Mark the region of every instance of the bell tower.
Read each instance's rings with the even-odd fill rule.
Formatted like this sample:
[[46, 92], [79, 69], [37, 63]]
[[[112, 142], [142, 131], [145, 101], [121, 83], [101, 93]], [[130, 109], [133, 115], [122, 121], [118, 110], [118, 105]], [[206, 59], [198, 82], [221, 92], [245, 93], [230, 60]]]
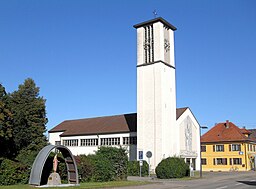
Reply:
[[176, 28], [161, 17], [159, 17], [133, 26], [137, 29], [137, 153], [143, 151], [143, 159], [147, 161], [146, 152], [152, 152], [152, 156], [150, 159], [151, 169], [154, 173], [156, 165], [164, 158], [179, 154], [179, 129], [176, 123], [176, 90], [175, 71], [174, 48], [174, 32]]

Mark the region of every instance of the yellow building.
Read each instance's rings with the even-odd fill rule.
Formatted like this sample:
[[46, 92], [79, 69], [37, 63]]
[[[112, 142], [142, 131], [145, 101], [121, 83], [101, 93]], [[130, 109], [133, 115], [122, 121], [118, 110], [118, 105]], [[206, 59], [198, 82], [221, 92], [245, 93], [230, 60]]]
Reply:
[[256, 139], [252, 136], [250, 131], [244, 128], [242, 129], [239, 128], [231, 122], [227, 121], [224, 123], [220, 123], [216, 125], [201, 137], [201, 155], [202, 171], [245, 171], [255, 169], [256, 153]]

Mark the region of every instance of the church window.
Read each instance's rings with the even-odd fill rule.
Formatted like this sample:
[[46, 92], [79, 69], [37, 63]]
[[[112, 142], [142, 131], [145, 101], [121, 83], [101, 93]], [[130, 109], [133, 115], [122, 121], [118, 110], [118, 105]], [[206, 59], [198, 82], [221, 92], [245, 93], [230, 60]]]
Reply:
[[131, 137], [123, 137], [123, 145], [136, 145], [137, 143], [137, 137], [135, 136]]
[[81, 146], [97, 146], [98, 144], [98, 139], [94, 138], [92, 139], [81, 139]]
[[63, 140], [63, 145], [66, 146], [78, 146], [78, 139], [73, 139], [69, 140]]
[[112, 138], [101, 138], [101, 145], [109, 146], [116, 145], [120, 145], [120, 138], [119, 137], [116, 137]]
[[154, 44], [153, 29], [153, 25], [149, 25], [144, 27], [144, 33], [145, 37], [144, 46], [145, 62], [147, 63], [154, 62]]

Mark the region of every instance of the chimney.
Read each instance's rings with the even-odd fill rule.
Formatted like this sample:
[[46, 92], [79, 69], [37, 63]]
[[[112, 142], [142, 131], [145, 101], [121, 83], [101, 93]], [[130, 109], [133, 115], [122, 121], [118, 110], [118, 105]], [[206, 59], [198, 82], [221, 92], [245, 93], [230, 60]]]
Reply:
[[226, 120], [225, 127], [228, 128], [229, 128], [229, 120]]

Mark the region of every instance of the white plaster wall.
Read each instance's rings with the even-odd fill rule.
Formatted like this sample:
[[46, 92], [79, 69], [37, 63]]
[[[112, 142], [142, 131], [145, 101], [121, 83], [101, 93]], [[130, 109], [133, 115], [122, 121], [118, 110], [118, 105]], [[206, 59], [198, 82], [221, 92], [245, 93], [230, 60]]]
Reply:
[[164, 35], [163, 24], [160, 22], [158, 22], [153, 24], [154, 32], [154, 56], [155, 60], [153, 61], [164, 61]]
[[55, 145], [55, 141], [61, 141], [60, 135], [64, 132], [54, 132], [52, 133], [48, 133], [48, 140], [50, 144]]
[[138, 28], [137, 31], [137, 65], [141, 65], [141, 64], [145, 63], [144, 46], [143, 47], [144, 43], [144, 28]]
[[[200, 170], [200, 130], [200, 125], [199, 124], [190, 110], [191, 109], [187, 109], [179, 118], [177, 121], [177, 125], [179, 125], [180, 131], [180, 155], [185, 158], [196, 158], [196, 170]], [[187, 151], [185, 142], [186, 138], [185, 131], [186, 133], [186, 125], [189, 124], [190, 124], [192, 129], [192, 149], [191, 151]]]
[[162, 120], [162, 124], [164, 128], [162, 133], [164, 141], [163, 144], [163, 153], [165, 158], [170, 156], [177, 155], [178, 155], [179, 151], [179, 128], [177, 124], [176, 123], [176, 96], [175, 75], [175, 70], [163, 64], [161, 64], [162, 68], [162, 72], [161, 74], [162, 80], [161, 84], [162, 90], [162, 116], [161, 114]]
[[[130, 137], [137, 136], [137, 133], [135, 132], [128, 133], [112, 134], [92, 135], [76, 136], [60, 137], [60, 134], [64, 133], [62, 132], [58, 132], [56, 133], [49, 133], [49, 139], [51, 139], [51, 141], [49, 140], [50, 143], [54, 145], [55, 143], [55, 141], [61, 141], [62, 146], [63, 144], [63, 140], [67, 140], [78, 139], [78, 146], [67, 146], [67, 148], [71, 151], [73, 155], [78, 155], [83, 154], [87, 155], [89, 154], [93, 154], [97, 151], [99, 146], [100, 146], [100, 139], [103, 138], [109, 138], [120, 137], [120, 145], [117, 145], [113, 147], [117, 147], [121, 146], [127, 150], [129, 158], [129, 160], [136, 160], [137, 158], [137, 145], [122, 145], [123, 143], [123, 137]], [[80, 141], [82, 139], [95, 139], [93, 138], [98, 138], [98, 146], [81, 146]]]
[[[154, 87], [155, 85], [155, 81], [154, 77], [155, 73], [154, 65], [147, 65], [149, 66], [138, 67], [137, 70], [137, 79], [138, 77], [137, 84], [137, 150], [139, 151], [143, 151], [144, 153], [143, 158], [144, 156], [144, 160], [147, 160], [146, 155], [146, 151], [151, 151], [153, 155], [151, 162], [153, 163], [155, 158], [154, 157], [156, 153], [155, 152], [155, 142], [154, 142], [156, 137], [155, 134], [156, 126], [155, 128], [156, 123], [155, 108], [155, 91]], [[158, 127], [159, 131], [162, 128]], [[159, 146], [162, 143], [158, 143]]]
[[[154, 61], [155, 63], [144, 66], [137, 67], [137, 138], [138, 142], [136, 150], [144, 152], [144, 159], [147, 160], [146, 155], [146, 151], [151, 151], [153, 156], [150, 161], [152, 171], [162, 159], [179, 153], [179, 129], [176, 123], [176, 92], [175, 69], [164, 64], [165, 60], [164, 39], [164, 28], [161, 22], [153, 23], [154, 31]], [[143, 27], [137, 29], [137, 65], [145, 64], [144, 55], [144, 31]], [[174, 66], [174, 52], [173, 32], [171, 29], [168, 34], [170, 39], [170, 52], [170, 60]]]
[[[80, 141], [82, 139], [95, 139], [93, 138], [97, 139], [99, 137], [96, 135], [88, 135], [86, 136], [75, 136], [61, 137], [61, 143], [63, 146], [63, 140], [67, 140], [78, 139], [78, 146], [67, 146], [67, 148], [71, 151], [73, 155], [78, 155], [83, 154], [87, 155], [90, 154], [94, 154], [96, 150], [97, 152], [98, 146], [81, 146]], [[99, 141], [100, 143], [100, 140]]]
[[170, 28], [168, 31], [169, 31], [169, 35], [170, 49], [169, 54], [170, 52], [169, 59], [170, 57], [169, 61], [171, 62], [167, 62], [172, 66], [175, 67], [175, 54], [174, 39], [174, 30], [173, 32]]

